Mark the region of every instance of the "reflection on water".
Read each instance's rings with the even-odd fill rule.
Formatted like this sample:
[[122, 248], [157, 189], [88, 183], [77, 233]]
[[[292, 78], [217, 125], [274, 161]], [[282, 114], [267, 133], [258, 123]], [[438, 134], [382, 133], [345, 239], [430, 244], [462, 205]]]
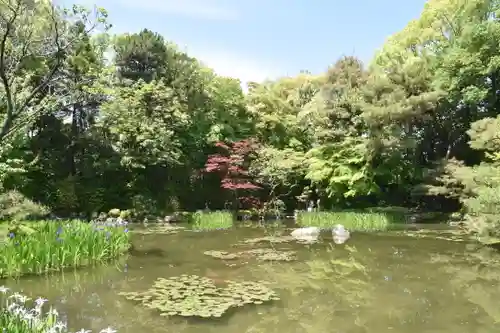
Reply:
[[[244, 242], [249, 239], [286, 235], [290, 232], [278, 229], [239, 228], [234, 230], [201, 233], [185, 231], [168, 235], [135, 235], [134, 250], [126, 261], [108, 266], [48, 277], [27, 278], [19, 281], [8, 281], [8, 286], [32, 296], [43, 296], [50, 299], [57, 309], [67, 317], [71, 329], [89, 328], [97, 331], [110, 325], [121, 333], [162, 332], [210, 333], [239, 332], [252, 333], [293, 332], [308, 333], [339, 332], [401, 333], [441, 332], [466, 333], [499, 331], [500, 327], [500, 262], [495, 254], [487, 251], [469, 250], [466, 243], [428, 238], [420, 238], [391, 235], [375, 235], [354, 234], [346, 244], [335, 246], [329, 232], [316, 243], [302, 244], [294, 241], [272, 242]], [[190, 320], [160, 317], [154, 311], [144, 308], [116, 294], [121, 291], [138, 291], [148, 289], [158, 277], [178, 276], [182, 274], [194, 274], [218, 280], [265, 280], [282, 297], [279, 302], [241, 308], [225, 317], [215, 320]], [[204, 251], [219, 250], [230, 252], [271, 247], [277, 250], [296, 250], [298, 260], [290, 262], [264, 262], [251, 258], [231, 260], [231, 266], [224, 260], [202, 255]]]

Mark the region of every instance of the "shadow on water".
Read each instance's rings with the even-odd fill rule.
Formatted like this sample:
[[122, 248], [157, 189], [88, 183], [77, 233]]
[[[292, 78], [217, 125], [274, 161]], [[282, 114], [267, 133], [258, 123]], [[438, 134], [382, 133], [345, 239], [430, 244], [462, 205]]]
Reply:
[[[299, 244], [295, 242], [244, 242], [253, 239], [272, 236], [276, 238], [289, 235], [290, 229], [275, 227], [265, 228], [235, 228], [231, 230], [204, 232], [183, 231], [167, 235], [135, 235], [133, 241], [134, 246], [126, 264], [122, 263], [50, 276], [7, 281], [8, 286], [33, 296], [45, 296], [68, 319], [70, 328], [74, 331], [83, 327], [97, 331], [110, 325], [122, 333], [160, 332], [213, 333], [271, 333], [276, 332], [321, 333], [325, 332], [416, 333], [427, 332], [454, 333], [491, 332], [500, 330], [500, 311], [496, 301], [500, 296], [500, 256], [487, 249], [470, 249], [467, 243], [429, 237], [417, 238], [391, 232], [375, 235], [354, 233], [349, 242], [343, 245], [334, 245], [328, 232], [324, 234], [320, 242], [313, 244]], [[230, 280], [266, 281], [280, 296], [281, 300], [273, 303], [239, 308], [216, 320], [190, 320], [161, 317], [156, 312], [129, 301], [117, 294], [122, 291], [142, 291], [148, 289], [157, 278], [177, 276], [183, 274], [192, 274], [208, 277], [217, 281]], [[253, 258], [223, 260], [204, 255], [204, 251], [215, 250], [236, 252], [258, 248], [272, 248], [276, 250], [296, 250], [297, 260], [292, 262], [260, 261]]]

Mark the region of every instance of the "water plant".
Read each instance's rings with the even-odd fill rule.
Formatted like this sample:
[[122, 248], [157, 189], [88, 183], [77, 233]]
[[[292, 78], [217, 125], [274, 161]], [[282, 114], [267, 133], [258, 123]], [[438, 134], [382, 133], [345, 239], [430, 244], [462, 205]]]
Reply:
[[259, 249], [254, 249], [232, 253], [227, 252], [223, 251], [205, 251], [204, 254], [212, 257], [218, 259], [227, 260], [231, 260], [239, 258], [255, 257], [257, 260], [266, 261], [291, 261], [295, 260], [296, 251], [286, 251], [278, 250], [270, 248], [257, 248]]
[[261, 249], [254, 249], [242, 252], [244, 254], [255, 256], [258, 260], [265, 261], [291, 261], [295, 260], [295, 256], [296, 252], [294, 251], [281, 251], [273, 249], [267, 249], [263, 248]]
[[47, 221], [30, 224], [32, 231], [28, 233], [17, 233], [13, 230], [8, 234], [6, 242], [0, 248], [0, 278], [30, 274], [39, 274], [71, 267], [77, 267], [100, 263], [116, 258], [125, 253], [130, 246], [128, 230], [126, 224], [114, 225], [97, 225], [75, 220], [69, 221]]
[[456, 229], [458, 230], [431, 230], [421, 229], [423, 230], [411, 231], [413, 230], [402, 231], [398, 231], [394, 232], [394, 234], [411, 237], [418, 238], [424, 238], [439, 239], [448, 241], [459, 242], [465, 242], [474, 239], [464, 230]]
[[137, 229], [131, 230], [132, 233], [137, 234], [145, 235], [152, 234], [163, 234], [165, 235], [176, 234], [182, 230], [186, 229], [185, 228], [181, 226], [163, 225], [157, 225], [159, 226], [150, 227], [143, 229]]
[[247, 281], [243, 282], [227, 281], [227, 287], [217, 287], [211, 279], [194, 275], [182, 275], [178, 277], [157, 279], [153, 285], [149, 290], [142, 292], [123, 292], [119, 294], [130, 300], [138, 301], [146, 307], [160, 311], [162, 316], [173, 316], [196, 317], [208, 318], [213, 317], [220, 317], [230, 309], [243, 306], [247, 304], [261, 304], [268, 301], [279, 300], [278, 295], [273, 291], [261, 283]]
[[260, 243], [285, 243], [289, 242], [294, 241], [294, 237], [287, 235], [289, 236], [267, 236], [243, 240], [240, 244], [243, 245], [243, 244], [252, 245]]
[[192, 215], [192, 226], [193, 230], [214, 230], [227, 229], [233, 227], [233, 216], [231, 212], [223, 211], [216, 211], [214, 212], [197, 212]]
[[384, 213], [379, 212], [351, 211], [318, 212], [302, 212], [297, 212], [297, 222], [300, 226], [326, 228], [331, 228], [338, 224], [343, 224], [349, 231], [380, 231], [387, 230], [390, 226], [391, 222], [388, 216]]
[[[19, 293], [9, 293], [9, 289], [5, 287], [0, 287], [0, 326], [2, 329], [2, 333], [64, 333], [68, 332], [66, 323], [61, 320], [57, 310], [49, 307], [48, 311], [44, 311], [44, 306], [48, 300], [43, 298], [38, 298], [33, 301], [29, 298]], [[116, 333], [117, 331], [109, 327], [100, 331], [100, 333]], [[75, 333], [90, 333], [93, 331], [82, 329]], [[32, 305], [28, 306], [31, 301]]]
[[240, 257], [238, 254], [239, 253], [231, 253], [224, 251], [219, 251], [213, 250], [211, 251], [205, 251], [204, 254], [211, 257], [226, 260], [231, 260], [236, 259]]

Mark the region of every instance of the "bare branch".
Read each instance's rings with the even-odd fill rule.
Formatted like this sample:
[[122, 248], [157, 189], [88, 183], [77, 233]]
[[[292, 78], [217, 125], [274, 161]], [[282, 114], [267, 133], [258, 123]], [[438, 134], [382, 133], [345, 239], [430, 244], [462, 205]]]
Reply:
[[[47, 109], [47, 105], [40, 105], [46, 101], [47, 95], [54, 95], [55, 90], [67, 95], [66, 88], [57, 83], [67, 75], [63, 71], [64, 62], [69, 49], [82, 38], [82, 33], [72, 34], [69, 27], [76, 22], [82, 22], [85, 26], [83, 34], [88, 34], [104, 21], [99, 18], [100, 12], [95, 10], [95, 20], [89, 19], [89, 13], [80, 7], [72, 13], [61, 11], [54, 4], [49, 4], [45, 7], [33, 7], [26, 6], [23, 0], [15, 0], [15, 6], [9, 1], [0, 0], [3, 10], [0, 17], [5, 28], [0, 36], [0, 78], [4, 87], [7, 110], [0, 133], [0, 141], [15, 130], [16, 131]], [[36, 77], [36, 83], [21, 88], [25, 90], [15, 89], [26, 61], [32, 58], [43, 62], [43, 66], [49, 66], [42, 77]], [[43, 30], [38, 30], [33, 24], [40, 10], [47, 12], [41, 14], [42, 20]]]
[[13, 120], [14, 108], [14, 103], [11, 90], [11, 87], [8, 80], [6, 70], [5, 58], [7, 50], [7, 41], [12, 30], [14, 22], [15, 22], [19, 14], [20, 4], [20, 0], [14, 10], [12, 17], [7, 21], [4, 33], [1, 39], [0, 46], [0, 78], [4, 86], [6, 102], [7, 104], [6, 117], [0, 131], [0, 139], [4, 136], [8, 129], [12, 124]]

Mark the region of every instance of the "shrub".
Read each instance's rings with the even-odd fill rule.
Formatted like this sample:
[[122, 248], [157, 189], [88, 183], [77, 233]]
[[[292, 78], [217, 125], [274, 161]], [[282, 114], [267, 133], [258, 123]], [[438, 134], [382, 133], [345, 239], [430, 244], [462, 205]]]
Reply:
[[36, 203], [29, 199], [19, 192], [12, 190], [14, 191], [9, 191], [0, 195], [0, 220], [21, 220], [38, 219], [46, 217], [50, 212], [48, 208], [40, 204]]

